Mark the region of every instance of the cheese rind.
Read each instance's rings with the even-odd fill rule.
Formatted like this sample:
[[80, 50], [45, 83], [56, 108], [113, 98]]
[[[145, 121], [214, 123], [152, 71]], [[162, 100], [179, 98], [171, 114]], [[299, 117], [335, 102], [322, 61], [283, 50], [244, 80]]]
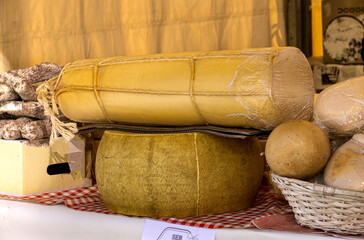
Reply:
[[103, 59], [93, 59], [77, 61], [66, 66], [54, 86], [54, 95], [64, 115], [76, 122], [111, 122], [148, 125], [167, 125], [171, 126], [202, 125], [207, 124], [221, 126], [272, 129], [283, 121], [294, 119], [310, 119], [313, 111], [314, 88], [311, 69], [305, 56], [297, 48], [264, 48], [236, 51], [201, 52], [144, 56], [138, 57], [119, 57]]
[[244, 139], [227, 138], [201, 133], [161, 134], [135, 134], [112, 131], [105, 131], [97, 152], [96, 165], [96, 179], [101, 196], [106, 207], [111, 211], [124, 214], [153, 217], [176, 217], [199, 216], [240, 210], [251, 206], [261, 183], [264, 169], [264, 160], [261, 154], [262, 150], [259, 141], [256, 137], [248, 137]]

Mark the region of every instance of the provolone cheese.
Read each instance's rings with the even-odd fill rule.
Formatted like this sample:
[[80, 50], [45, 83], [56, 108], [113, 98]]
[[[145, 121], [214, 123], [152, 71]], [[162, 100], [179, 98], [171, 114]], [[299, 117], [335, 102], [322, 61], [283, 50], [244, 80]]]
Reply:
[[59, 78], [49, 81], [46, 85], [56, 99], [63, 114], [73, 121], [80, 122], [104, 123], [109, 122], [149, 125], [167, 125], [171, 126], [192, 125], [210, 125], [266, 129], [271, 129], [284, 121], [295, 119], [310, 119], [313, 111], [314, 91], [312, 73], [309, 63], [301, 51], [295, 48], [267, 48], [263, 49], [248, 49], [240, 51], [201, 52], [189, 53], [156, 55], [136, 57], [118, 57], [114, 58], [81, 60], [65, 66]]

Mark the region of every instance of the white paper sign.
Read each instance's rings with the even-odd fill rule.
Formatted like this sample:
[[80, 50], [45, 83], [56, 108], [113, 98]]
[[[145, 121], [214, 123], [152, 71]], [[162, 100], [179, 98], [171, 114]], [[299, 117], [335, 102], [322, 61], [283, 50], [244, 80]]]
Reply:
[[147, 219], [145, 223], [142, 236], [142, 240], [215, 240], [216, 230], [204, 228], [193, 227], [181, 225], [173, 224], [161, 221]]

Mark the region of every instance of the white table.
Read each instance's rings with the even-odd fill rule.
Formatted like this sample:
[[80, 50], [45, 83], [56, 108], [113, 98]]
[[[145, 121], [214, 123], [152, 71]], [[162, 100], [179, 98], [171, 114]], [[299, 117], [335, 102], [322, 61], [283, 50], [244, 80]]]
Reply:
[[[120, 215], [110, 215], [78, 211], [68, 208], [63, 204], [52, 206], [48, 206], [32, 203], [18, 201], [0, 200], [0, 240], [88, 240], [139, 240], [141, 239], [145, 218], [133, 218]], [[262, 239], [275, 240], [300, 240], [315, 239], [319, 240], [328, 239], [337, 240], [338, 238], [316, 235], [318, 234], [299, 234], [291, 232], [285, 232], [269, 230], [251, 229], [217, 229], [216, 240], [258, 240]]]

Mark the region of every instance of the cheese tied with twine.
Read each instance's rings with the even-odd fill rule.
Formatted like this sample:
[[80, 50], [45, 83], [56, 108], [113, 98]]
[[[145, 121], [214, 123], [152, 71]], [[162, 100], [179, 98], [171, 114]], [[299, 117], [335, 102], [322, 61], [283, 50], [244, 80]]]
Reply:
[[284, 121], [295, 119], [310, 119], [313, 111], [314, 89], [311, 68], [306, 58], [298, 48], [279, 48], [248, 49], [237, 51], [196, 52], [192, 53], [164, 54], [135, 57], [121, 57], [80, 60], [66, 65], [59, 76], [48, 81], [37, 88], [38, 100], [44, 107], [46, 115], [51, 118], [53, 128], [52, 139], [59, 134], [68, 139], [72, 138], [77, 129], [75, 123], [64, 123], [58, 120], [57, 104], [65, 116], [75, 122], [102, 123], [118, 123], [142, 125], [169, 126], [209, 125], [264, 129], [272, 129]]

